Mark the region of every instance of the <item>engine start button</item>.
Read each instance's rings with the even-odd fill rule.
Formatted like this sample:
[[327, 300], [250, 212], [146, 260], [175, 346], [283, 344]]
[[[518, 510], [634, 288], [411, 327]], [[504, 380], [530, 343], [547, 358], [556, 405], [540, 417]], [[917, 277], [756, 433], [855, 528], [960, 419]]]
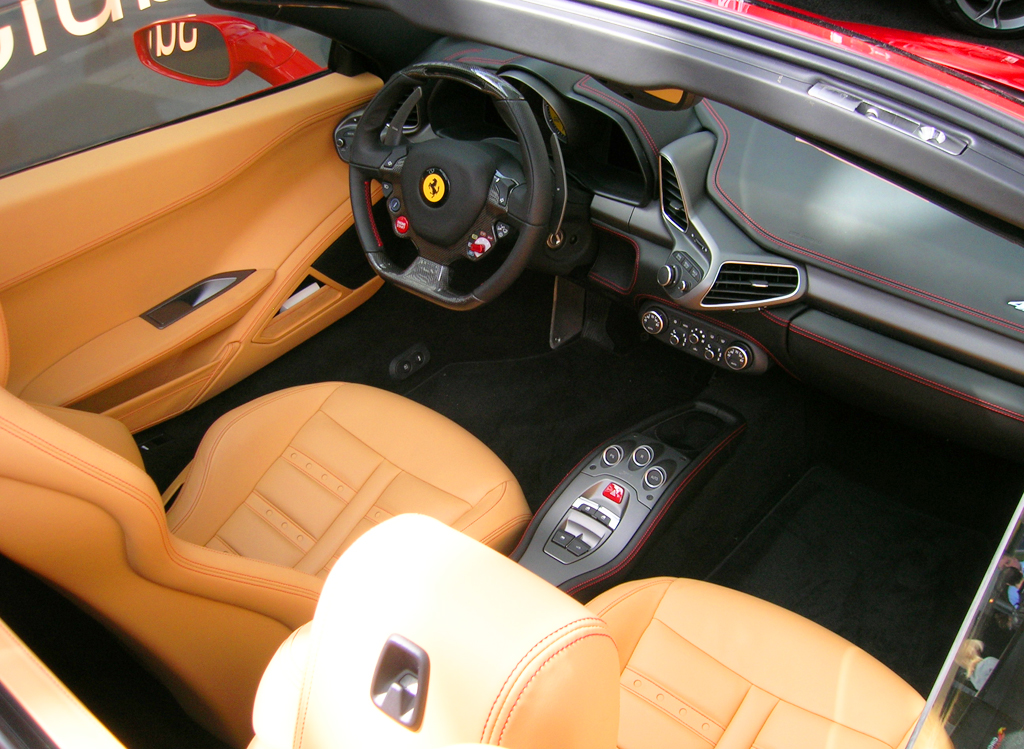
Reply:
[[395, 220], [394, 224], [396, 232], [399, 234], [404, 235], [408, 232], [410, 227], [408, 218], [405, 216], [398, 216]]

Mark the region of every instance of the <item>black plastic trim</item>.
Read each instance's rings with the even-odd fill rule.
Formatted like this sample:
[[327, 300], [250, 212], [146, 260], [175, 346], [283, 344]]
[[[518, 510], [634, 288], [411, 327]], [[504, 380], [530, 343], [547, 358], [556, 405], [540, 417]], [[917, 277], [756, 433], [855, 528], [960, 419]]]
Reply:
[[794, 371], [801, 379], [882, 413], [898, 413], [903, 419], [1018, 461], [1024, 445], [1024, 388], [962, 364], [896, 340], [817, 310], [805, 310], [788, 322], [787, 348]]
[[[203, 279], [150, 309], [140, 315], [145, 320], [158, 329], [164, 329], [217, 298], [236, 286], [255, 271], [251, 269], [216, 274]], [[197, 303], [187, 302], [188, 295], [197, 290], [206, 284], [217, 280], [230, 280], [230, 283]]]
[[994, 332], [812, 266], [807, 266], [808, 289], [805, 300], [811, 305], [855, 323], [994, 375], [1024, 385], [1024, 344], [1014, 339]]

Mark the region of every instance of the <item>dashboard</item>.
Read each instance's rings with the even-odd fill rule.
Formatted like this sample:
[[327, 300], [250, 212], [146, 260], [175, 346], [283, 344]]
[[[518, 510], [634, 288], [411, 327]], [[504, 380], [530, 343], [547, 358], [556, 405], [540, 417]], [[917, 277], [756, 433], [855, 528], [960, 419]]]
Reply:
[[[647, 334], [680, 352], [746, 376], [778, 369], [881, 411], [897, 411], [905, 418], [1000, 454], [1018, 456], [1024, 440], [1024, 254], [1017, 236], [954, 202], [732, 108], [679, 92], [631, 91], [567, 68], [465, 41], [441, 39], [420, 59], [457, 61], [498, 72], [524, 95], [564, 163], [567, 185], [564, 244], [541, 251], [532, 264], [586, 286], [632, 308]], [[444, 81], [426, 95], [420, 115], [438, 137], [516, 142], [487, 97], [457, 83]]]

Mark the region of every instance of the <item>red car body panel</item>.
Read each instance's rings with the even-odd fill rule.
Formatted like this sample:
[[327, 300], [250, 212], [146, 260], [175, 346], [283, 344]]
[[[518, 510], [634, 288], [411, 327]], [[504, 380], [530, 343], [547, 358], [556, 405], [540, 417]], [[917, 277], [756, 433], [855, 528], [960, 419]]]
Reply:
[[[226, 84], [247, 70], [252, 72], [272, 86], [282, 85], [325, 70], [278, 36], [260, 30], [251, 22], [231, 16], [203, 15], [190, 15], [158, 21], [138, 29], [134, 34], [134, 42], [137, 55], [143, 65], [166, 77], [196, 85], [217, 86]], [[175, 23], [206, 24], [217, 28], [225, 40], [231, 65], [229, 76], [225, 80], [212, 81], [177, 73], [154, 63], [148, 54], [148, 34], [157, 27]]]
[[697, 3], [751, 18], [819, 40], [885, 63], [968, 96], [1024, 120], [1024, 103], [993, 86], [986, 86], [983, 80], [973, 81], [968, 75], [1020, 91], [1024, 100], [1024, 61], [1004, 51], [987, 46], [892, 29], [834, 21], [825, 17], [768, 0], [761, 0], [757, 5], [739, 0], [689, 0]]

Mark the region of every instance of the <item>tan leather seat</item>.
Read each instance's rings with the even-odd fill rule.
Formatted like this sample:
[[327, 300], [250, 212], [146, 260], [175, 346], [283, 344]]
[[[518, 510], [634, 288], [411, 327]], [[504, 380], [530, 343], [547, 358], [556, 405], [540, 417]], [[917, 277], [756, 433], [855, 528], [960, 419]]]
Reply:
[[[249, 715], [260, 676], [279, 644], [295, 629], [312, 618], [324, 576], [340, 553], [360, 534], [388, 517], [411, 511], [428, 514], [499, 550], [509, 551], [529, 520], [529, 510], [516, 479], [494, 454], [466, 431], [432, 411], [396, 395], [359, 385], [328, 383], [290, 389], [261, 398], [223, 416], [204, 438], [169, 515], [152, 480], [145, 474], [136, 444], [122, 424], [106, 417], [47, 406], [30, 406], [0, 387], [0, 552], [42, 577], [108, 625], [139, 653], [194, 717], [230, 743], [243, 747], [252, 735]], [[9, 364], [6, 330], [0, 310], [0, 386], [5, 384]]]
[[837, 635], [793, 613], [769, 603], [723, 587], [688, 579], [659, 578], [622, 584], [591, 600], [587, 607], [607, 623], [618, 647], [620, 664], [620, 720], [618, 746], [622, 749], [704, 748], [735, 749], [881, 749], [905, 747], [926, 703], [914, 689], [874, 658]]
[[[357, 749], [382, 746], [433, 749], [467, 741], [523, 749], [677, 749], [894, 749], [905, 746], [926, 702], [887, 667], [842, 638], [793, 613], [738, 592], [699, 581], [663, 577], [624, 584], [600, 596], [584, 607], [526, 570], [431, 519], [408, 514], [371, 531], [354, 545], [330, 575], [314, 619], [284, 643], [264, 675], [252, 713], [257, 736], [249, 749]], [[397, 633], [421, 647], [430, 659], [429, 678], [416, 686], [426, 694], [421, 727], [414, 731], [402, 726], [371, 701], [371, 686], [384, 642]], [[940, 722], [918, 740], [917, 749], [952, 749]], [[395, 546], [417, 546], [416, 567], [388, 551]], [[376, 582], [361, 573], [368, 565], [378, 569]], [[359, 618], [348, 615], [352, 604], [367, 612]]]

